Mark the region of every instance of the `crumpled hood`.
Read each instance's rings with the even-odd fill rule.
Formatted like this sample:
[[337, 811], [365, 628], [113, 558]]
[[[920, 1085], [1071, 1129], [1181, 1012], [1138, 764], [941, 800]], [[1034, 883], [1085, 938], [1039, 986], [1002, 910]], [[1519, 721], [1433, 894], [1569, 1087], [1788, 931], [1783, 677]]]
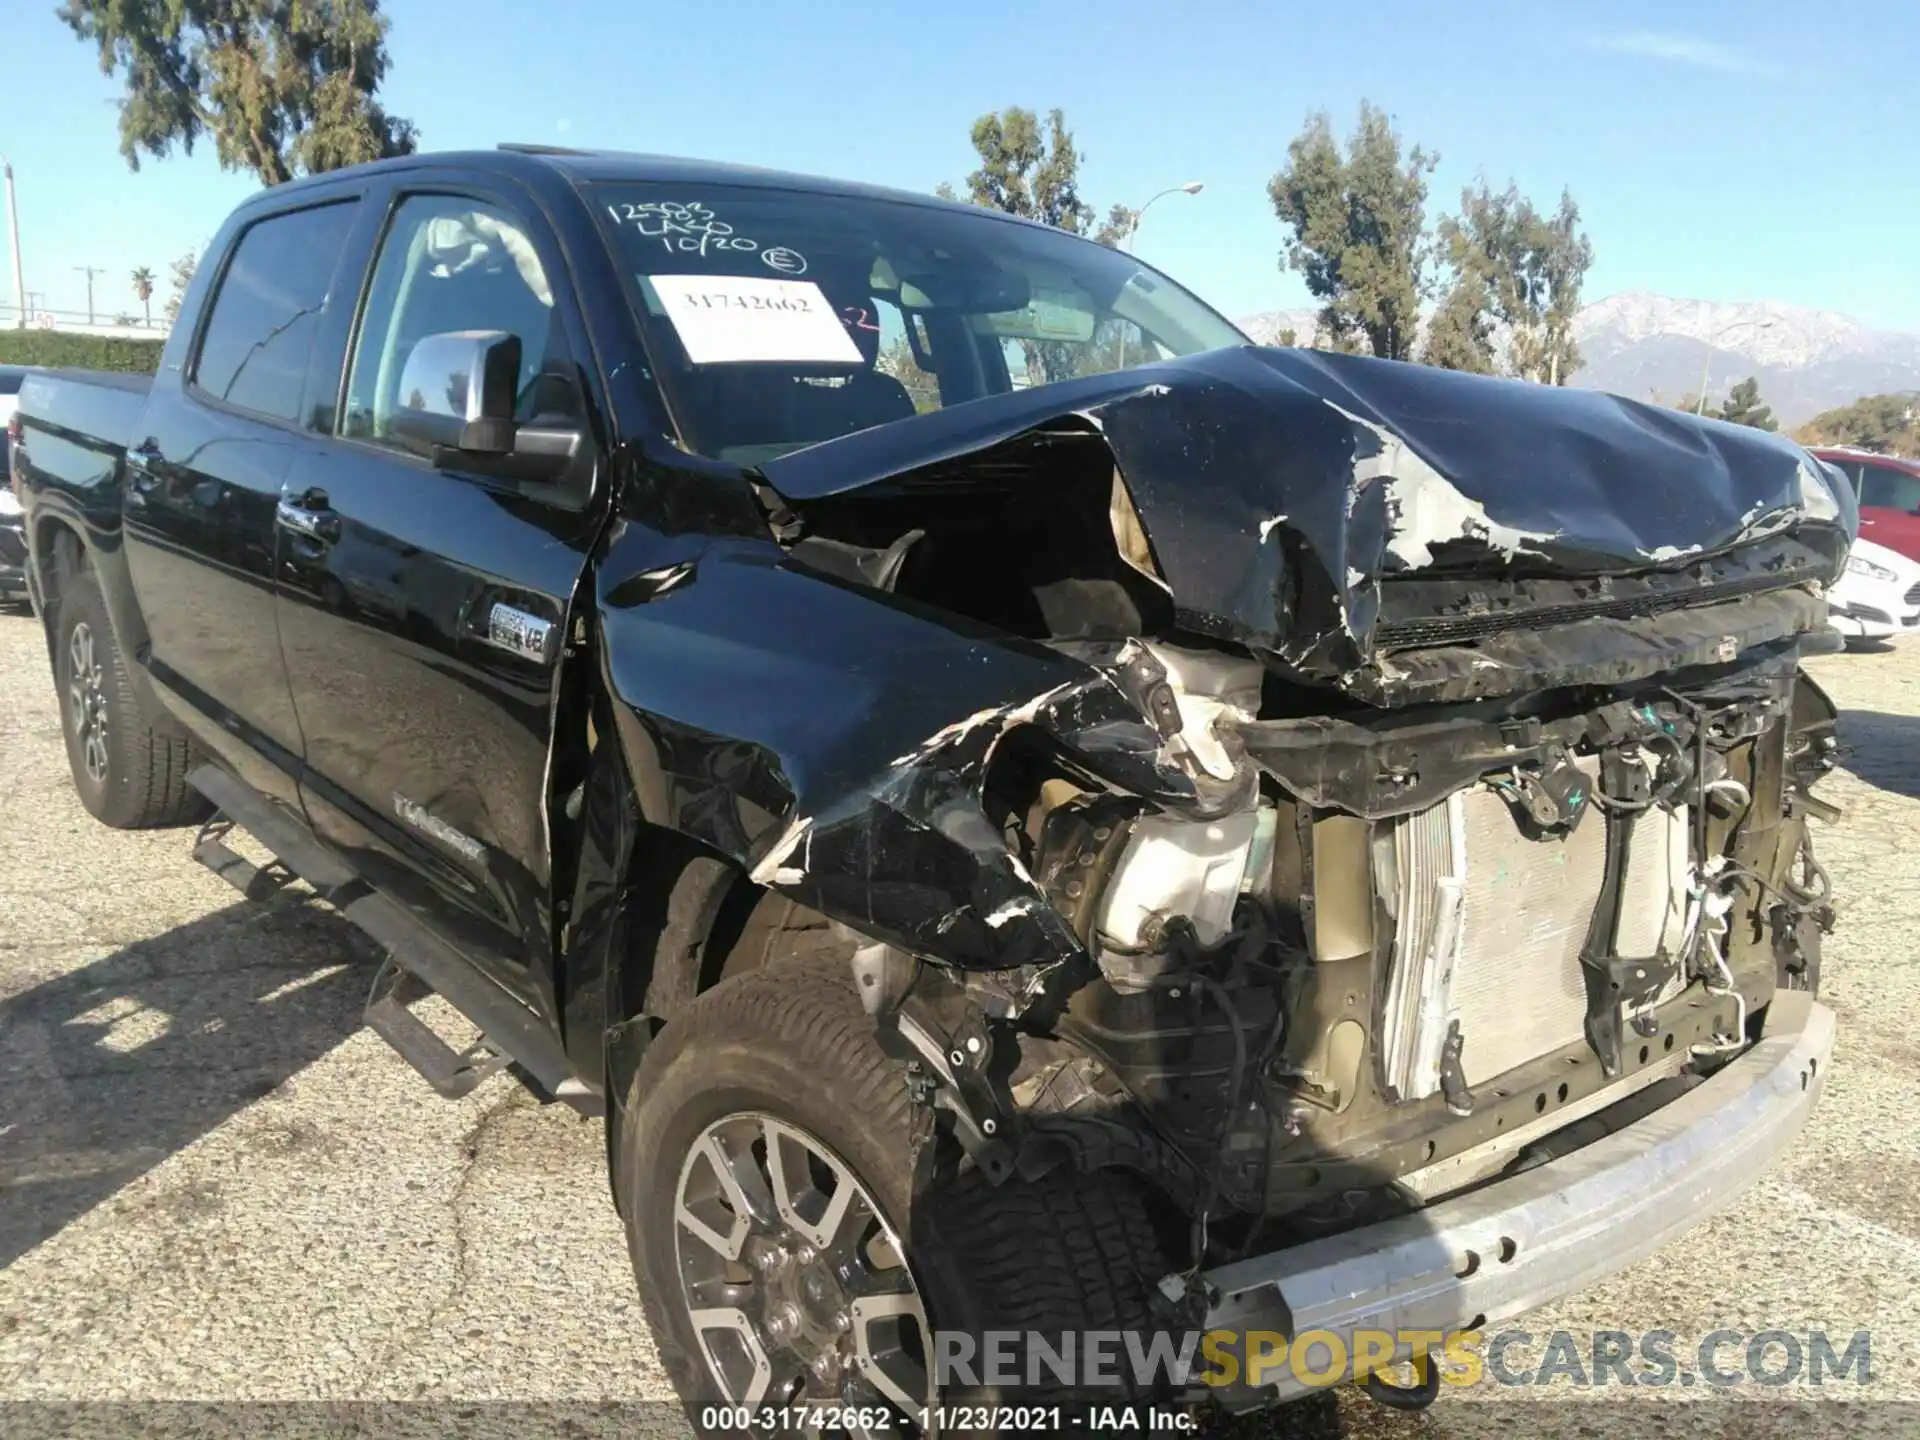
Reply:
[[761, 467], [768, 485], [793, 503], [861, 490], [936, 484], [950, 467], [1038, 430], [1074, 426], [1101, 434], [1130, 493], [1184, 626], [1273, 652], [1307, 670], [1368, 654], [1383, 584], [1452, 575], [1613, 576], [1676, 568], [1766, 536], [1810, 525], [1828, 533], [1818, 549], [1831, 580], [1857, 527], [1856, 501], [1842, 479], [1788, 439], [1618, 397], [1302, 349], [1245, 347], [985, 399], [800, 450]]

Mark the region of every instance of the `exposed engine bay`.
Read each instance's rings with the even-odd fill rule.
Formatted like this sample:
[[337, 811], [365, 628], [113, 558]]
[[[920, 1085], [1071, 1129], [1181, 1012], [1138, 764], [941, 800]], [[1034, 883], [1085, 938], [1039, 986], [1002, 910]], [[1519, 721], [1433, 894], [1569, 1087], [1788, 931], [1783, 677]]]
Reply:
[[[755, 881], [842, 926], [867, 1008], [973, 1161], [993, 1176], [1069, 1163], [1135, 1168], [1193, 1222], [1196, 1249], [1250, 1244], [1268, 1220], [1333, 1230], [1423, 1203], [1581, 1143], [1697, 1080], [1752, 1043], [1778, 987], [1814, 988], [1831, 908], [1806, 821], [1830, 813], [1808, 790], [1832, 762], [1834, 711], [1797, 665], [1855, 523], [1848, 492], [1790, 443], [1669, 419], [1628, 402], [1293, 352], [1220, 352], [1101, 380], [1070, 413], [985, 401], [800, 451], [762, 466], [761, 509], [809, 606], [878, 602], [847, 655], [808, 656], [845, 683], [811, 748], [752, 741], [775, 758], [754, 794], [762, 835], [731, 822], [704, 838], [741, 856]], [[1448, 410], [1497, 436], [1475, 454]]]
[[1161, 666], [1174, 711], [1214, 742], [1186, 746], [1185, 763], [1221, 782], [1206, 762], [1234, 749], [1247, 783], [1241, 803], [1212, 816], [1168, 813], [1119, 798], [1031, 755], [994, 772], [996, 784], [1024, 777], [1025, 813], [1007, 815], [1015, 851], [1088, 955], [1010, 987], [1008, 974], [929, 974], [888, 947], [869, 947], [877, 1012], [915, 992], [938, 995], [918, 1026], [923, 1054], [968, 1118], [985, 1164], [1112, 1163], [1115, 1144], [1199, 1212], [1297, 1217], [1335, 1227], [1456, 1189], [1552, 1151], [1546, 1137], [1608, 1106], [1703, 1073], [1746, 1046], [1775, 987], [1816, 987], [1820, 937], [1833, 915], [1804, 820], [1819, 809], [1806, 788], [1830, 763], [1832, 714], [1791, 663], [1763, 665], [1685, 688], [1660, 687], [1591, 707], [1512, 707], [1505, 717], [1459, 720], [1457, 744], [1494, 725], [1513, 758], [1428, 805], [1395, 809], [1389, 784], [1373, 815], [1305, 803], [1224, 736], [1261, 738], [1294, 722], [1255, 719], [1258, 666], [1154, 643], [1141, 648]]

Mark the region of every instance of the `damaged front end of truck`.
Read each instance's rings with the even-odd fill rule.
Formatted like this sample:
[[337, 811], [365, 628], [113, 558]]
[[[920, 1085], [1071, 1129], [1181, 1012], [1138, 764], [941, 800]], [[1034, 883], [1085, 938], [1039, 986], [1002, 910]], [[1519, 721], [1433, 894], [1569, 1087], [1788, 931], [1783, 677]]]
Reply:
[[776, 543], [719, 541], [672, 576], [603, 581], [604, 661], [623, 739], [660, 779], [641, 807], [838, 928], [868, 1013], [973, 1163], [995, 1178], [1067, 1165], [1129, 1168], [1189, 1224], [1195, 1250], [1167, 1292], [1211, 1324], [1256, 1314], [1271, 1276], [1221, 1266], [1230, 1257], [1383, 1225], [1575, 1150], [1695, 1085], [1761, 1040], [1783, 993], [1814, 990], [1831, 909], [1807, 820], [1832, 813], [1809, 790], [1833, 761], [1834, 710], [1798, 667], [1857, 523], [1847, 488], [1790, 442], [1618, 399], [1307, 352], [1241, 348], [977, 402], [769, 460], [756, 479]]

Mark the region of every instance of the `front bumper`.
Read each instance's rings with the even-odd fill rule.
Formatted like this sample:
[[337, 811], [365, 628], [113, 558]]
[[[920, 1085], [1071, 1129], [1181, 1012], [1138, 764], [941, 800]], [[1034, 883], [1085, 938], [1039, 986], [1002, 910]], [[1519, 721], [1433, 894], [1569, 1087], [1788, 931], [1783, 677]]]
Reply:
[[1848, 574], [1828, 592], [1829, 626], [1839, 633], [1850, 638], [1889, 639], [1911, 633], [1920, 626], [1920, 584], [1905, 589], [1896, 581], [1882, 581]]
[[1890, 639], [1914, 632], [1920, 625], [1920, 610], [1905, 611], [1894, 614], [1869, 606], [1833, 607], [1829, 615], [1829, 627], [1844, 636], [1853, 638]]
[[[1824, 1086], [1835, 1029], [1832, 1012], [1803, 992], [1780, 991], [1768, 1008], [1766, 1034], [1751, 1049], [1679, 1098], [1578, 1151], [1411, 1215], [1205, 1272], [1211, 1305], [1202, 1329], [1238, 1332], [1240, 1356], [1249, 1356], [1248, 1332], [1267, 1331], [1291, 1338], [1329, 1331], [1352, 1353], [1356, 1331], [1444, 1331], [1491, 1326], [1586, 1287], [1648, 1255], [1732, 1201], [1770, 1167], [1806, 1121]], [[1260, 1389], [1241, 1382], [1209, 1393], [1231, 1409], [1243, 1409], [1306, 1392], [1292, 1365], [1282, 1361], [1266, 1371]], [[1312, 1374], [1328, 1365], [1325, 1348], [1301, 1368]]]

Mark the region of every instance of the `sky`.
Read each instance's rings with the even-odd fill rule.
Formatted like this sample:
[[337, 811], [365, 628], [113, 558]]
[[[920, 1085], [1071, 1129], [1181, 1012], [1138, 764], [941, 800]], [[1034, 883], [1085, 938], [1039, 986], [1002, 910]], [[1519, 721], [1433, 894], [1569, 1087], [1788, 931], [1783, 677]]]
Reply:
[[[1278, 264], [1284, 237], [1265, 188], [1309, 112], [1324, 107], [1344, 134], [1365, 97], [1390, 112], [1406, 140], [1439, 152], [1428, 215], [1455, 208], [1463, 185], [1513, 181], [1545, 209], [1570, 187], [1596, 250], [1585, 297], [1640, 290], [1726, 301], [1765, 299], [1850, 313], [1876, 328], [1920, 329], [1920, 8], [1907, 0], [1759, 0], [1714, 5], [1685, 0], [1298, 5], [1254, 0], [1108, 1], [970, 0], [965, 5], [762, 0], [674, 4], [637, 0], [387, 0], [390, 66], [382, 102], [418, 125], [423, 149], [460, 149], [518, 141], [636, 150], [758, 164], [926, 191], [973, 168], [968, 129], [980, 113], [1009, 105], [1064, 109], [1083, 157], [1082, 194], [1100, 211], [1197, 179], [1204, 191], [1164, 197], [1143, 220], [1137, 251], [1231, 316], [1312, 304], [1299, 278]], [[202, 246], [255, 180], [218, 169], [211, 144], [130, 170], [118, 152], [116, 83], [55, 15], [55, 0], [12, 0], [0, 38], [0, 150], [15, 166], [26, 287], [53, 308], [85, 310], [89, 265], [101, 314], [138, 310], [128, 276]]]

